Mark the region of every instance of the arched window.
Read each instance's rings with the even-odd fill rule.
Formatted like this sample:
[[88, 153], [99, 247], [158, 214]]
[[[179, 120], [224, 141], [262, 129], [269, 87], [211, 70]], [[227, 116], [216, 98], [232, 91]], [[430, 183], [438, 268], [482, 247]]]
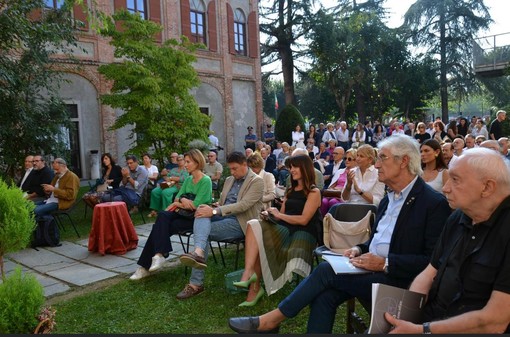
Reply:
[[205, 7], [204, 3], [200, 0], [190, 0], [190, 15], [191, 41], [193, 42], [197, 42], [201, 43], [206, 44], [206, 28], [205, 11]]
[[246, 55], [246, 19], [244, 13], [239, 8], [234, 11], [234, 46], [236, 53], [242, 55]]
[[135, 14], [139, 14], [141, 18], [146, 19], [147, 19], [147, 15], [146, 6], [145, 0], [127, 0], [127, 7], [126, 7], [129, 12]]
[[64, 0], [45, 0], [45, 7], [47, 8], [56, 9], [60, 9], [62, 6], [64, 2]]

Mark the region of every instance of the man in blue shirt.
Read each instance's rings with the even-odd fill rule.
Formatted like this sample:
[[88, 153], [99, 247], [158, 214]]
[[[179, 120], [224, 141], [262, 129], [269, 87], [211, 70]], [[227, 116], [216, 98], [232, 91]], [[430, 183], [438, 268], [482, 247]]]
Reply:
[[247, 131], [248, 129], [248, 134], [245, 135], [245, 143], [246, 143], [245, 148], [251, 148], [254, 152], [255, 150], [255, 144], [258, 139], [256, 135], [256, 134], [253, 133], [253, 128], [252, 126], [248, 126]]

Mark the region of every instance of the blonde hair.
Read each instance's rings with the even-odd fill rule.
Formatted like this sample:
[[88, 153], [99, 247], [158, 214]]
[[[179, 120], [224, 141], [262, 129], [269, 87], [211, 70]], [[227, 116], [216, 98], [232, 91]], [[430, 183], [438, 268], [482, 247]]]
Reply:
[[247, 163], [250, 168], [256, 168], [263, 169], [265, 165], [264, 161], [260, 154], [258, 153], [254, 153], [247, 158]]
[[375, 164], [376, 158], [377, 155], [375, 150], [372, 146], [368, 144], [363, 144], [365, 145], [361, 145], [357, 150], [357, 155], [361, 154], [364, 156], [365, 156], [371, 160], [372, 165]]

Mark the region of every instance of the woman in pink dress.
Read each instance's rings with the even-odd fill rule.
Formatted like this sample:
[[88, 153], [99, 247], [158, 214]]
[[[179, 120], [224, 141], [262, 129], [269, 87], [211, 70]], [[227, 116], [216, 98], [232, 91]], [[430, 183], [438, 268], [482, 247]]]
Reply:
[[326, 191], [334, 191], [338, 193], [338, 197], [328, 196], [323, 196], [320, 210], [323, 217], [332, 206], [344, 202], [341, 198], [341, 193], [347, 179], [348, 172], [353, 168], [357, 166], [356, 157], [356, 150], [352, 148], [346, 152], [345, 162], [346, 160], [346, 168], [338, 170], [333, 177], [329, 186]]

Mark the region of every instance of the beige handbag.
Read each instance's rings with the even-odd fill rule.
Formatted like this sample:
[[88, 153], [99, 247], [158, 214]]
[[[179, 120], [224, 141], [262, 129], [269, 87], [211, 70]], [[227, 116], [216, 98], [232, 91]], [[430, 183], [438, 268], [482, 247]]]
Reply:
[[347, 249], [351, 248], [356, 245], [367, 241], [370, 237], [371, 232], [370, 221], [372, 215], [372, 211], [369, 211], [363, 219], [355, 222], [348, 222], [336, 220], [330, 213], [327, 213], [323, 220], [324, 235], [323, 236], [325, 246], [331, 250], [338, 253], [342, 253]]
[[104, 183], [97, 186], [96, 188], [96, 192], [106, 192], [108, 188], [108, 184], [109, 183], [105, 182]]

